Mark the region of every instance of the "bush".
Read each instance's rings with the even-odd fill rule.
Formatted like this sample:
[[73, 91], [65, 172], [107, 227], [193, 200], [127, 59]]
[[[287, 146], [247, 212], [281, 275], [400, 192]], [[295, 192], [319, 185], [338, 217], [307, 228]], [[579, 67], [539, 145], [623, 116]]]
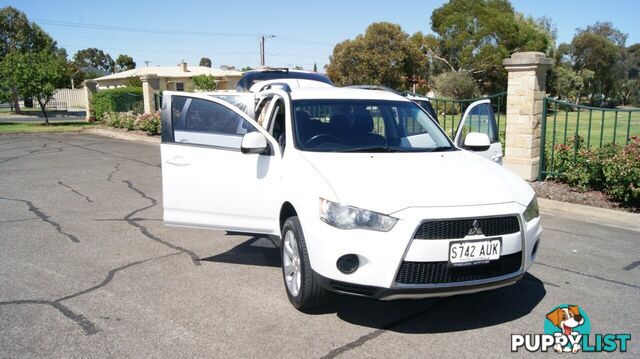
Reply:
[[103, 115], [103, 120], [104, 124], [110, 127], [127, 129], [128, 131], [135, 130], [143, 131], [150, 135], [157, 135], [160, 133], [161, 125], [160, 112], [157, 112], [149, 114], [141, 114], [137, 115], [131, 112], [108, 112]]
[[469, 75], [465, 73], [455, 72], [446, 72], [438, 75], [433, 79], [435, 92], [438, 96], [455, 99], [465, 99], [472, 98], [478, 95], [479, 91], [474, 79]]
[[110, 89], [99, 91], [93, 95], [91, 102], [96, 119], [102, 121], [105, 113], [110, 112], [125, 112], [130, 111], [134, 113], [142, 113], [144, 109], [142, 92], [142, 88], [134, 87], [123, 87], [121, 88]]
[[136, 121], [136, 129], [143, 131], [150, 135], [156, 135], [160, 133], [161, 123], [160, 112], [154, 112], [156, 113], [138, 115]]
[[597, 190], [605, 192], [613, 199], [627, 205], [636, 207], [640, 205], [640, 139], [634, 136], [628, 145], [624, 146], [609, 144], [598, 149], [584, 148], [582, 139], [578, 138], [578, 144], [576, 153], [575, 142], [570, 141], [567, 145], [559, 144], [554, 147], [555, 153], [552, 171], [563, 174], [556, 178], [580, 190]]
[[213, 75], [208, 75], [202, 74], [204, 75], [197, 75], [192, 77], [193, 84], [195, 90], [206, 91], [215, 91], [217, 86]]
[[640, 206], [640, 138], [634, 136], [630, 143], [624, 147], [613, 156], [604, 162], [603, 167], [603, 171], [605, 187], [605, 192], [615, 199], [629, 205], [636, 206]]

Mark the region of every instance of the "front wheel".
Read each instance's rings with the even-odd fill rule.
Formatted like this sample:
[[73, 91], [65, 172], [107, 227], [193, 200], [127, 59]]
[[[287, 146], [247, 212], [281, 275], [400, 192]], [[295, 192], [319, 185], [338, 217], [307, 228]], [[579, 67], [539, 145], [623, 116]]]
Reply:
[[328, 292], [318, 284], [314, 279], [310, 263], [303, 232], [298, 217], [294, 216], [287, 219], [282, 230], [282, 243], [281, 247], [282, 261], [282, 267], [284, 282], [288, 297], [293, 306], [300, 310], [310, 309], [325, 304]]

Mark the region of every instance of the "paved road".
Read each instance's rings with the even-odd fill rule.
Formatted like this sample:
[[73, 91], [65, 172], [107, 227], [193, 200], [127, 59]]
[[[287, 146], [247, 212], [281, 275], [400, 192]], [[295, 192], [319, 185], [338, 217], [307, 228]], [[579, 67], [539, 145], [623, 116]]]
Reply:
[[337, 296], [332, 305], [310, 314], [299, 313], [288, 303], [282, 283], [277, 250], [264, 238], [211, 231], [164, 227], [161, 221], [161, 180], [158, 145], [133, 143], [81, 134], [0, 135], [0, 357], [281, 357], [425, 357], [431, 354], [448, 357], [493, 356], [509, 354], [510, 333], [542, 333], [544, 316], [555, 305], [574, 302], [584, 307], [592, 320], [592, 332], [632, 333], [631, 354], [640, 354], [640, 233], [569, 218], [544, 216], [545, 233], [538, 261], [524, 279], [516, 285], [491, 292], [433, 300], [385, 302]]

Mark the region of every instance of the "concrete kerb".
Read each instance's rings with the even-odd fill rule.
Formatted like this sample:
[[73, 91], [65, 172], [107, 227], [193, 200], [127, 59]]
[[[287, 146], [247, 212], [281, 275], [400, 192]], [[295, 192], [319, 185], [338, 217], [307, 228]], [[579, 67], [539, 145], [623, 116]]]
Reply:
[[556, 215], [564, 217], [575, 218], [592, 221], [599, 224], [634, 231], [640, 232], [640, 214], [633, 213], [584, 205], [558, 201], [542, 198], [538, 198], [539, 207], [542, 214]]

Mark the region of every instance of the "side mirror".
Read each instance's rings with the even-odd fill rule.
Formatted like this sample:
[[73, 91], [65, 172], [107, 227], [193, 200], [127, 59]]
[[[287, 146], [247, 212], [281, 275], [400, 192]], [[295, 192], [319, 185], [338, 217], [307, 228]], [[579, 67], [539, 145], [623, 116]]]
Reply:
[[490, 142], [489, 138], [486, 134], [477, 132], [470, 132], [465, 136], [464, 143], [464, 148], [473, 151], [484, 151], [488, 150], [490, 146]]
[[265, 152], [268, 146], [266, 137], [261, 133], [256, 131], [245, 134], [242, 139], [241, 146], [241, 152], [245, 154], [259, 154]]

